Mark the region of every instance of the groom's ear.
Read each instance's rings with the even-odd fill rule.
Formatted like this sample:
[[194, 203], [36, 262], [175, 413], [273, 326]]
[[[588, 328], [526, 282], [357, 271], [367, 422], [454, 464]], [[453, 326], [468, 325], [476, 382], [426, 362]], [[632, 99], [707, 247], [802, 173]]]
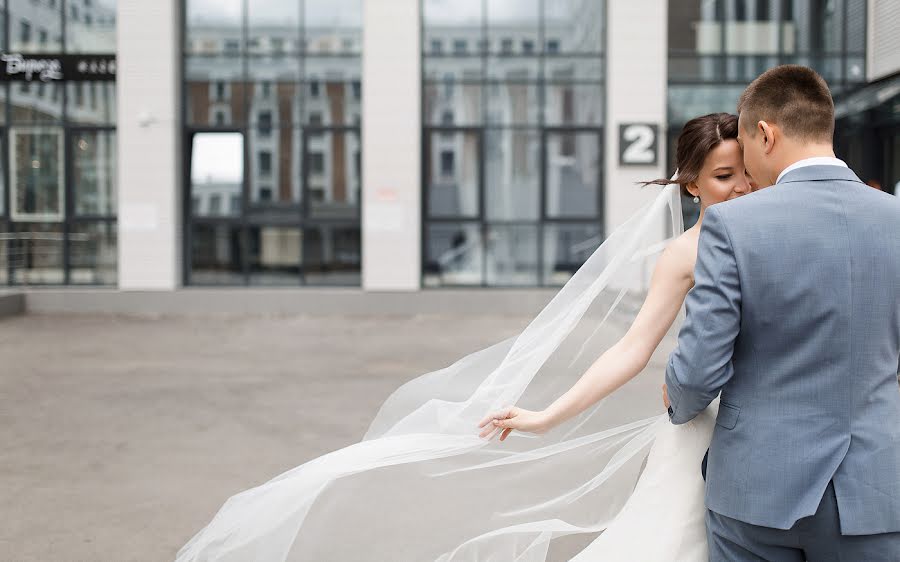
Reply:
[[760, 120], [757, 124], [757, 132], [762, 136], [764, 152], [766, 154], [770, 153], [774, 146], [774, 141], [775, 133], [772, 126], [765, 121]]

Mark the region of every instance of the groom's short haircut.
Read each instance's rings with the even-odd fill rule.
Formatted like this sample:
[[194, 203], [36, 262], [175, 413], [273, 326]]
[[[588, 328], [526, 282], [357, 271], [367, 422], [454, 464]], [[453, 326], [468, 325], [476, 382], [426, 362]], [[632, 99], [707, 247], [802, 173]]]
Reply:
[[768, 70], [754, 80], [741, 95], [738, 105], [738, 113], [744, 115], [744, 128], [753, 137], [756, 132], [756, 124], [761, 120], [778, 125], [786, 136], [814, 142], [832, 142], [834, 131], [834, 103], [828, 86], [824, 79], [812, 69], [799, 65], [781, 65]]

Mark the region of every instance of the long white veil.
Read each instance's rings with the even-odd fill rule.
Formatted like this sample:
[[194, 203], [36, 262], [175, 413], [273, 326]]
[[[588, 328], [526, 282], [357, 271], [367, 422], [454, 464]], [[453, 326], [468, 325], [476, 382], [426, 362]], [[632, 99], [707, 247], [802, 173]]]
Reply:
[[[179, 550], [176, 561], [416, 561], [528, 561], [567, 560], [598, 536], [621, 509], [633, 489], [662, 417], [660, 390], [663, 374], [660, 360], [606, 400], [541, 436], [514, 431], [505, 441], [480, 439], [477, 422], [489, 412], [511, 404], [534, 410], [546, 407], [580, 378], [589, 365], [625, 333], [641, 305], [655, 261], [667, 243], [683, 231], [679, 187], [670, 184], [608, 237], [550, 302], [520, 334], [472, 354], [443, 369], [421, 375], [398, 388], [384, 403], [360, 442], [323, 455], [228, 499], [209, 524]], [[657, 351], [657, 360], [671, 349], [680, 318]]]

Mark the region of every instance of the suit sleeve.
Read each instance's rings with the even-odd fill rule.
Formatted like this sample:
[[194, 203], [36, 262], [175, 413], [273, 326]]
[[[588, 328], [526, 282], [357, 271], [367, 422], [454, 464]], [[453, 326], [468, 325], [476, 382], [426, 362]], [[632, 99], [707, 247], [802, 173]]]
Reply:
[[669, 414], [672, 423], [681, 424], [691, 420], [707, 407], [733, 375], [732, 356], [741, 321], [741, 295], [739, 273], [727, 227], [715, 207], [710, 206], [706, 211], [699, 238], [698, 253], [694, 275], [695, 283], [685, 299], [686, 317], [679, 335], [677, 347], [670, 356], [666, 371], [666, 381], [670, 403]]

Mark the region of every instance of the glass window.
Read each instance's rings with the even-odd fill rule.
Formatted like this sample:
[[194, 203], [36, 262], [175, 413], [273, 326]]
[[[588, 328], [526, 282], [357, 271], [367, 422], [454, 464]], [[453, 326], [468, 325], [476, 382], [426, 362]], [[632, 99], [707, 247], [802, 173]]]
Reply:
[[116, 121], [116, 86], [114, 82], [95, 82], [67, 82], [67, 119], [72, 122], [94, 125], [113, 125]]
[[64, 258], [64, 241], [63, 226], [59, 224], [49, 224], [33, 222], [16, 224], [9, 254], [12, 268], [12, 283], [24, 285], [47, 284], [61, 284], [65, 282]]
[[185, 86], [187, 123], [198, 126], [221, 125], [239, 125], [246, 122], [246, 110], [245, 106], [246, 90], [242, 76], [242, 63], [240, 58], [234, 59], [226, 57], [188, 57], [186, 61], [186, 82]]
[[190, 260], [191, 258], [190, 283], [200, 285], [226, 285], [243, 284], [244, 280], [242, 261], [243, 257], [243, 246], [241, 228], [228, 223], [195, 223], [191, 228], [190, 237], [191, 245]]
[[[423, 186], [426, 209], [424, 284], [430, 286], [466, 284], [483, 285], [538, 285], [559, 280], [546, 275], [548, 254], [540, 250], [551, 221], [598, 217], [600, 210], [604, 74], [603, 61], [604, 0], [474, 0], [449, 4], [440, 0], [424, 0], [423, 61]], [[426, 48], [428, 41], [452, 45], [449, 53]], [[467, 240], [464, 250], [459, 239]]]
[[64, 217], [64, 158], [63, 133], [62, 129], [34, 129], [12, 128], [10, 132], [10, 176], [12, 208], [12, 219], [19, 220], [62, 221]]
[[[9, 51], [25, 53], [62, 52], [61, 34], [62, 28], [61, 14], [59, 8], [51, 6], [45, 2], [38, 3], [31, 0], [7, 0], [10, 38]], [[39, 30], [45, 31], [42, 35]], [[43, 36], [44, 42], [40, 42]]]
[[357, 286], [361, 285], [361, 234], [358, 226], [343, 226], [324, 225], [317, 227], [304, 230], [301, 259], [303, 266], [304, 283], [310, 285]]
[[68, 238], [70, 266], [70, 283], [75, 284], [102, 285], [115, 285], [117, 281], [117, 227], [114, 221], [98, 222], [77, 223], [72, 226]]
[[254, 226], [249, 229], [248, 252], [249, 257], [250, 283], [258, 285], [298, 285], [300, 281], [300, 261], [302, 236], [300, 228], [271, 226]]
[[189, 53], [206, 55], [239, 54], [242, 41], [242, 0], [186, 0], [186, 10], [185, 51]]
[[248, 51], [252, 54], [282, 54], [286, 52], [293, 53], [299, 52], [297, 40], [300, 34], [300, 2], [274, 2], [270, 0], [247, 0], [248, 28]]
[[[241, 193], [244, 179], [243, 164], [243, 135], [239, 133], [196, 133], [193, 138], [191, 150], [190, 172], [192, 197], [197, 197], [198, 203], [193, 215], [200, 217], [229, 215], [231, 208], [224, 207], [221, 202]], [[216, 200], [221, 201], [217, 206], [212, 203]]]
[[564, 285], [568, 280], [599, 246], [603, 242], [602, 228], [598, 221], [586, 223], [568, 223], [548, 224], [544, 225], [544, 246], [543, 279], [546, 284], [556, 286]]
[[116, 214], [116, 135], [114, 131], [80, 131], [73, 134], [71, 151], [73, 156], [72, 178], [75, 213], [79, 215], [102, 216], [111, 216]]
[[66, 52], [73, 53], [116, 53], [116, 16], [117, 0], [98, 0], [84, 5], [85, 14], [82, 20], [69, 18], [66, 22]]

